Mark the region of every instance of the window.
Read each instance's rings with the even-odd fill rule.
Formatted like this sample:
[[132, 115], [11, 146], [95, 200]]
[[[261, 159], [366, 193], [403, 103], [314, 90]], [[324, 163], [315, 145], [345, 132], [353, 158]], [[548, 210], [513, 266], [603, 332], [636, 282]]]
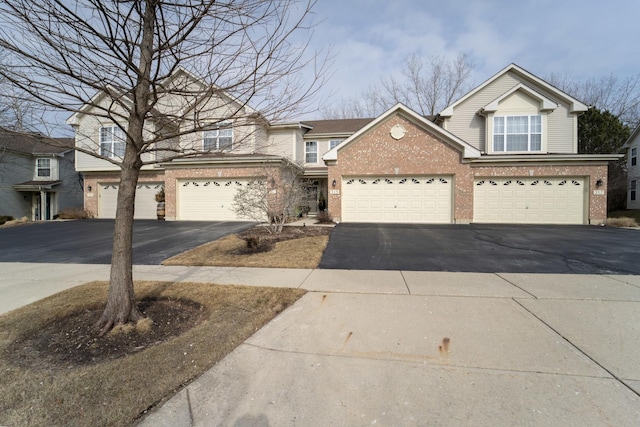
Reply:
[[317, 163], [318, 158], [317, 151], [317, 142], [315, 141], [306, 141], [305, 144], [305, 162], [308, 163]]
[[637, 148], [631, 148], [630, 163], [631, 166], [636, 166], [637, 164]]
[[493, 123], [493, 152], [511, 152], [538, 151], [542, 151], [542, 121], [540, 115], [533, 115], [529, 116], [495, 116]]
[[334, 148], [342, 142], [342, 140], [330, 140], [329, 143], [329, 149], [333, 149]]
[[41, 159], [36, 159], [36, 169], [37, 177], [40, 178], [47, 178], [51, 177], [51, 159], [47, 159], [43, 158]]
[[100, 153], [102, 156], [112, 158], [117, 157], [124, 158], [125, 146], [124, 130], [117, 126], [105, 126], [100, 128]]
[[228, 151], [232, 150], [233, 144], [233, 129], [231, 123], [227, 122], [217, 124], [215, 129], [209, 130], [203, 132], [203, 149], [206, 151]]
[[635, 201], [636, 199], [636, 195], [637, 181], [635, 180], [631, 180], [630, 185], [630, 199], [631, 201]]

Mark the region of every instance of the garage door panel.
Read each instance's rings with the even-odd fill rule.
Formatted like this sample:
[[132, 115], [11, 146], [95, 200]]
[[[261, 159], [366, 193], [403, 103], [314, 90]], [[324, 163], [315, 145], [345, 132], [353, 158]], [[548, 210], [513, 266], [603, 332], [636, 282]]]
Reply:
[[[417, 177], [368, 177], [345, 179], [343, 182], [342, 221], [347, 222], [450, 223], [452, 210], [451, 181], [450, 177]], [[363, 192], [362, 188], [368, 188], [369, 192]]]
[[[154, 196], [163, 188], [164, 184], [160, 182], [152, 183], [141, 182], [136, 187], [136, 192], [134, 214], [134, 219], [157, 219], [157, 203]], [[115, 218], [117, 205], [117, 196], [119, 185], [111, 183], [99, 183], [99, 199], [98, 214], [99, 218]]]
[[579, 177], [559, 178], [494, 178], [476, 179], [474, 183], [474, 222], [497, 223], [537, 223], [560, 224], [580, 224], [584, 222], [585, 199], [584, 188], [584, 179]]
[[247, 185], [247, 180], [229, 178], [227, 179], [191, 179], [179, 180], [177, 184], [178, 193], [177, 196], [177, 219], [184, 220], [225, 221], [246, 220], [246, 218], [239, 218], [233, 209], [233, 201], [237, 190]]

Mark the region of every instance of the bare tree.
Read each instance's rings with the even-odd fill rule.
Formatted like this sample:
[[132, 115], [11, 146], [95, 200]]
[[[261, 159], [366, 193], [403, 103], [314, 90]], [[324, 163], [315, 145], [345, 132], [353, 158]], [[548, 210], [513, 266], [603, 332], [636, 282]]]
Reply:
[[460, 54], [454, 59], [448, 59], [444, 56], [432, 56], [426, 59], [414, 54], [406, 59], [400, 78], [391, 76], [382, 78], [379, 84], [369, 88], [358, 97], [340, 101], [339, 105], [323, 109], [323, 117], [328, 118], [338, 118], [375, 117], [397, 103], [402, 103], [423, 115], [432, 115], [437, 113], [470, 90], [470, 77], [474, 66], [465, 54]]
[[271, 233], [280, 233], [288, 219], [294, 216], [303, 207], [309, 204], [309, 195], [304, 185], [302, 177], [302, 168], [295, 164], [283, 159], [277, 166], [263, 167], [260, 173], [248, 181], [247, 185], [237, 191], [234, 197], [233, 209], [239, 217], [242, 217], [266, 224], [267, 230]]
[[[320, 55], [307, 53], [308, 20], [315, 1], [277, 0], [184, 0], [173, 2], [157, 0], [131, 1], [82, 0], [71, 2], [64, 0], [4, 0], [0, 5], [0, 50], [11, 58], [11, 67], [0, 70], [0, 74], [16, 88], [47, 106], [79, 114], [90, 114], [97, 119], [114, 123], [124, 135], [125, 147], [121, 156], [102, 156], [88, 145], [76, 144], [76, 150], [99, 157], [120, 167], [120, 184], [118, 193], [108, 301], [98, 324], [103, 334], [116, 324], [139, 320], [143, 316], [135, 306], [132, 273], [132, 234], [136, 183], [143, 165], [199, 154], [195, 144], [185, 147], [174, 142], [232, 119], [235, 124], [281, 119], [306, 107], [319, 86], [326, 63]], [[180, 68], [204, 79], [207, 84], [196, 84], [189, 79], [171, 79]], [[311, 69], [311, 78], [304, 81], [301, 73]]]
[[625, 125], [634, 128], [640, 125], [640, 73], [626, 77], [619, 77], [612, 74], [606, 76], [593, 78], [581, 81], [575, 80], [566, 74], [552, 73], [546, 80], [551, 84], [587, 104], [595, 107], [602, 111], [608, 111], [621, 121]]

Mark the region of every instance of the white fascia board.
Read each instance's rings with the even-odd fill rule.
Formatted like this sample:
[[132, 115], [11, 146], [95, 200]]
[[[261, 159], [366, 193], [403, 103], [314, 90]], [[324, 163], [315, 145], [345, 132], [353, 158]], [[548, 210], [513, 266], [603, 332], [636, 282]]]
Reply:
[[485, 155], [480, 158], [470, 159], [469, 163], [473, 164], [502, 163], [530, 163], [563, 162], [567, 163], [586, 162], [604, 162], [615, 161], [625, 156], [622, 154], [521, 154], [519, 155]]
[[304, 129], [311, 130], [312, 128], [311, 126], [304, 124], [300, 122], [284, 122], [282, 123], [277, 123], [269, 124], [268, 128], [270, 129], [268, 130], [285, 129]]

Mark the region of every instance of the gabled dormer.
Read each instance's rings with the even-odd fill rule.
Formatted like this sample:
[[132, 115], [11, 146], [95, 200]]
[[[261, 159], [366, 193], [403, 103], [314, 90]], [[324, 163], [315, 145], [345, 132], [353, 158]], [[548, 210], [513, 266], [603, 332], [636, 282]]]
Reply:
[[588, 109], [586, 105], [516, 65], [511, 64], [441, 112], [440, 116], [443, 127], [488, 155], [513, 154], [576, 154], [578, 146], [577, 123], [577, 116]]

